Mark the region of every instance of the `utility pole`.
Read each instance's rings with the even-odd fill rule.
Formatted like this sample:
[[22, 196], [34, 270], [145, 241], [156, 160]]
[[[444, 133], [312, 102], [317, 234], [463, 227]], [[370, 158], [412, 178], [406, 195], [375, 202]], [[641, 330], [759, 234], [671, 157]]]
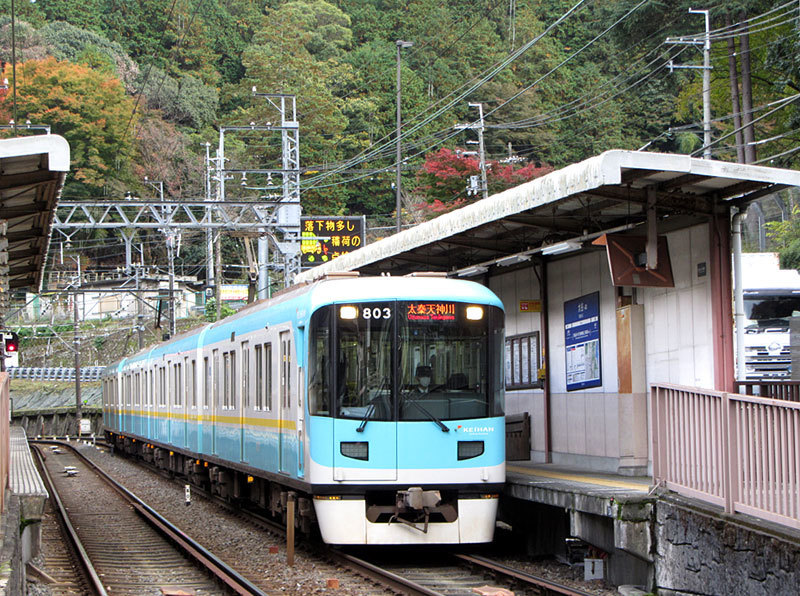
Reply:
[[690, 14], [705, 14], [705, 30], [704, 41], [700, 41], [695, 38], [686, 40], [682, 38], [666, 38], [665, 43], [676, 45], [703, 45], [704, 61], [703, 66], [689, 65], [675, 65], [671, 59], [667, 64], [671, 73], [676, 69], [699, 69], [703, 70], [703, 122], [704, 138], [703, 159], [712, 159], [711, 144], [711, 130], [710, 123], [711, 119], [710, 102], [710, 71], [713, 67], [710, 64], [710, 51], [711, 47], [710, 38], [710, 23], [709, 10], [689, 9]]
[[[214, 251], [213, 232], [211, 228], [207, 226], [206, 231], [206, 290], [215, 287], [214, 264]], [[212, 199], [211, 192], [211, 183], [212, 161], [210, 155], [210, 143], [205, 142], [206, 152], [206, 166], [205, 189], [205, 200], [210, 203]], [[210, 225], [212, 218], [212, 212], [210, 208], [206, 208], [206, 223]]]
[[79, 325], [79, 310], [78, 305], [79, 289], [81, 285], [81, 270], [80, 257], [74, 257], [77, 264], [77, 279], [75, 283], [75, 290], [73, 294], [73, 315], [74, 333], [73, 340], [75, 379], [76, 410], [77, 436], [80, 436], [80, 428], [82, 416], [82, 400], [81, 395], [80, 372], [81, 368], [80, 363], [80, 348]]
[[[174, 276], [175, 278], [174, 265], [175, 245], [176, 235], [168, 226], [162, 231], [165, 234], [168, 260], [169, 284], [168, 306], [169, 310], [169, 334], [170, 338], [175, 336], [176, 330], [176, 314], [174, 292]], [[146, 175], [143, 181], [147, 184], [158, 190], [159, 195], [159, 199], [162, 204], [162, 217], [166, 219], [167, 215], [164, 204], [164, 185], [163, 181], [151, 181]]]
[[401, 48], [409, 48], [413, 46], [413, 42], [400, 40], [396, 40], [397, 49], [396, 114], [396, 231], [398, 234], [401, 230], [401, 172], [402, 168], [401, 131]]
[[689, 14], [703, 14], [705, 18], [705, 32], [703, 50], [704, 57], [703, 70], [703, 117], [704, 139], [704, 146], [703, 159], [712, 159], [711, 150], [711, 135], [710, 122], [711, 118], [710, 105], [710, 69], [711, 71], [710, 58], [711, 45], [710, 38], [710, 25], [709, 10], [705, 9], [693, 9], [689, 8]]
[[[484, 121], [482, 103], [469, 103], [469, 107], [477, 107], [479, 110], [479, 117], [478, 121], [468, 124], [458, 124], [453, 127], [457, 130], [477, 130], [479, 139], [477, 143], [479, 147], [478, 155], [479, 159], [479, 165], [481, 172], [481, 183], [480, 188], [476, 188], [474, 183], [469, 185], [468, 190], [473, 193], [480, 190], [482, 194], [482, 198], [488, 198], [488, 190], [486, 166], [484, 139]], [[469, 151], [463, 155], [475, 155], [475, 152]], [[468, 140], [466, 144], [473, 144], [477, 142]]]
[[136, 291], [137, 313], [137, 323], [138, 349], [141, 350], [144, 348], [144, 323], [143, 302], [144, 298], [140, 292], [140, 275], [141, 267], [137, 266], [135, 270], [136, 272]]

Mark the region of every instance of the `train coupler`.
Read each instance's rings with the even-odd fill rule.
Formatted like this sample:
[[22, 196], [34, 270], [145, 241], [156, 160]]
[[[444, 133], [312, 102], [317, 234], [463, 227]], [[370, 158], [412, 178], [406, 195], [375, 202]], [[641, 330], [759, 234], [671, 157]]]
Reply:
[[[397, 491], [394, 514], [389, 519], [388, 524], [398, 522], [409, 526], [423, 533], [427, 533], [431, 511], [441, 503], [441, 493], [437, 490], [424, 490], [420, 487], [412, 487], [407, 490]], [[417, 524], [422, 523], [422, 528]]]

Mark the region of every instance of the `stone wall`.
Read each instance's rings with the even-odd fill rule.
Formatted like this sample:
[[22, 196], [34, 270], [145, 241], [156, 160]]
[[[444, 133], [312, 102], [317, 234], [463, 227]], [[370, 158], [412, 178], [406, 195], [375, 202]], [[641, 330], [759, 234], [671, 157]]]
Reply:
[[741, 514], [730, 516], [713, 507], [700, 505], [670, 494], [662, 497], [656, 505], [655, 535], [656, 549], [655, 580], [658, 594], [725, 595], [768, 596], [798, 594], [800, 583], [800, 534]]
[[6, 502], [6, 509], [0, 518], [0, 596], [21, 596], [23, 592], [23, 584], [25, 580], [24, 570], [22, 564], [22, 550], [19, 531], [20, 523], [20, 507], [19, 498], [14, 495], [9, 495]]

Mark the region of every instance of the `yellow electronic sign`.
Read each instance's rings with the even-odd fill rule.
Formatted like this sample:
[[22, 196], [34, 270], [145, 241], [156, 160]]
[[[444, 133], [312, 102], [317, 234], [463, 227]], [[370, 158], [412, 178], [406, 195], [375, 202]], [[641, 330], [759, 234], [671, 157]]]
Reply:
[[305, 267], [315, 266], [329, 261], [339, 256], [356, 250], [364, 245], [365, 218], [361, 216], [343, 216], [339, 217], [321, 216], [319, 217], [301, 217], [301, 265]]

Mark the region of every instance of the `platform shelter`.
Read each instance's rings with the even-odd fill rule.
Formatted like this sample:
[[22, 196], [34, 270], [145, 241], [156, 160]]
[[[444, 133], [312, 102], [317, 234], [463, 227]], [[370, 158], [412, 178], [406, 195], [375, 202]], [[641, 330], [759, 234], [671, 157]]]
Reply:
[[[70, 165], [70, 147], [63, 137], [48, 134], [0, 140], [0, 245], [5, 253], [0, 261], [0, 328], [7, 313], [9, 291], [26, 290], [39, 291], [47, 255], [54, 212]], [[37, 555], [45, 500], [48, 496], [35, 469], [22, 428], [9, 426], [9, 375], [0, 368], [0, 593], [19, 594], [25, 591], [26, 564]]]
[[746, 209], [750, 202], [774, 193], [798, 192], [800, 172], [693, 158], [689, 156], [625, 151], [608, 151], [416, 226], [300, 274], [297, 281], [309, 281], [332, 272], [353, 270], [370, 275], [404, 275], [419, 271], [435, 271], [485, 284], [498, 294], [506, 308], [506, 414], [530, 414], [530, 451], [513, 458], [575, 466], [585, 470], [630, 475], [650, 473], [652, 460], [648, 421], [648, 390], [655, 384], [674, 384], [708, 390], [733, 391], [735, 375], [732, 303], [731, 215]]

